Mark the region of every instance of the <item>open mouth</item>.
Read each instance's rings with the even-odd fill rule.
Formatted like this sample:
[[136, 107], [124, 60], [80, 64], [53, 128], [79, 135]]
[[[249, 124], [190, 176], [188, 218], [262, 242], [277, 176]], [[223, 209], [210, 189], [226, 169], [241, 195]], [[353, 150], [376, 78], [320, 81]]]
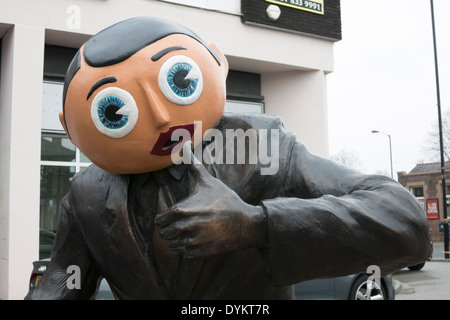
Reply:
[[172, 150], [179, 144], [184, 141], [183, 136], [176, 136], [177, 140], [172, 140], [172, 135], [175, 130], [179, 129], [183, 129], [187, 131], [192, 138], [195, 128], [195, 124], [188, 124], [186, 125], [179, 125], [170, 127], [168, 131], [161, 133], [152, 150], [151, 153], [153, 155], [163, 156], [171, 154]]

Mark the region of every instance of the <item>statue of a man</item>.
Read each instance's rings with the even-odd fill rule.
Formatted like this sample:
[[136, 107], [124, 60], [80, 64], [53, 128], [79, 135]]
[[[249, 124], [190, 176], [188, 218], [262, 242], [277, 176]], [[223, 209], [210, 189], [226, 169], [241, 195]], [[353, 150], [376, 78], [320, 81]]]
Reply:
[[[332, 277], [365, 272], [370, 265], [378, 265], [383, 275], [426, 260], [430, 251], [427, 220], [419, 204], [409, 192], [392, 179], [376, 175], [365, 175], [310, 153], [293, 135], [285, 132], [279, 118], [268, 116], [224, 115], [228, 66], [226, 58], [215, 45], [206, 43], [190, 30], [173, 22], [150, 17], [139, 17], [120, 22], [96, 34], [80, 48], [68, 70], [64, 88], [64, 105], [61, 121], [70, 139], [94, 164], [74, 176], [70, 192], [62, 201], [62, 212], [49, 266], [38, 286], [27, 298], [32, 299], [88, 299], [94, 296], [100, 279], [106, 278], [117, 299], [293, 299], [291, 285], [309, 279]], [[67, 288], [68, 266], [77, 266], [80, 271], [80, 288]], [[249, 136], [252, 131], [258, 133], [240, 149], [228, 132], [245, 132]], [[274, 154], [275, 170], [263, 173], [267, 167], [260, 155]], [[257, 151], [256, 161], [251, 161]]]

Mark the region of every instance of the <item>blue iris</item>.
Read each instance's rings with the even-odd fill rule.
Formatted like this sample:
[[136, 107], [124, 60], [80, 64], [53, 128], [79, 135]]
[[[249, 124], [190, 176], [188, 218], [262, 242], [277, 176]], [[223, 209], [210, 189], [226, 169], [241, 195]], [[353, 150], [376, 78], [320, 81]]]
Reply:
[[184, 97], [189, 97], [194, 94], [196, 90], [198, 81], [197, 79], [186, 79], [186, 77], [192, 69], [192, 66], [186, 63], [182, 62], [183, 63], [177, 63], [172, 66], [169, 70], [167, 76], [167, 81], [171, 89], [177, 96]]
[[98, 116], [102, 124], [106, 127], [110, 129], [118, 129], [124, 127], [128, 121], [128, 115], [117, 114], [118, 110], [125, 106], [125, 102], [116, 96], [107, 96], [100, 101], [98, 105]]

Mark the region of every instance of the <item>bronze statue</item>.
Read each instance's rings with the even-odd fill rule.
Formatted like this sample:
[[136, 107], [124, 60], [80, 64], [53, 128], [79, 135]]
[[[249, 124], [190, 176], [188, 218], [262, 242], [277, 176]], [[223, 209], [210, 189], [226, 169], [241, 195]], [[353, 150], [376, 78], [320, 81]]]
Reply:
[[[70, 139], [94, 164], [75, 176], [70, 191], [62, 201], [62, 213], [49, 267], [38, 286], [27, 299], [89, 299], [95, 295], [100, 278], [106, 278], [117, 299], [293, 299], [291, 284], [311, 279], [333, 277], [363, 272], [371, 265], [378, 265], [384, 275], [425, 260], [430, 250], [427, 220], [418, 202], [405, 188], [386, 176], [365, 175], [310, 153], [293, 135], [285, 132], [280, 118], [264, 115], [229, 115], [223, 113], [226, 95], [225, 84], [228, 68], [226, 58], [215, 45], [205, 43], [189, 29], [169, 21], [148, 17], [139, 17], [120, 22], [100, 32], [81, 47], [68, 70], [64, 90], [64, 107], [61, 120]], [[67, 268], [73, 265], [80, 268], [81, 288], [67, 288]], [[238, 151], [237, 136], [230, 138], [229, 132], [246, 132], [247, 143]], [[262, 156], [270, 154], [274, 163], [270, 170]], [[242, 159], [238, 152], [246, 152]]]

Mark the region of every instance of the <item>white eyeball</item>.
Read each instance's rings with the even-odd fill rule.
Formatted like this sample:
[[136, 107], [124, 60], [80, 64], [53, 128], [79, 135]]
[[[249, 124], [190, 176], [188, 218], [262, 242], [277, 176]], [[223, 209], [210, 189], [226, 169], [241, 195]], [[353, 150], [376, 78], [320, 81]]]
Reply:
[[158, 82], [160, 89], [168, 100], [179, 105], [188, 105], [193, 103], [198, 100], [202, 92], [203, 86], [203, 79], [201, 71], [197, 64], [191, 58], [181, 55], [170, 57], [162, 66], [159, 73]]
[[128, 92], [122, 89], [115, 87], [108, 87], [100, 92], [95, 96], [91, 105], [91, 116], [94, 124], [101, 133], [112, 138], [122, 138], [131, 132], [134, 128], [137, 122], [138, 116], [138, 109], [135, 101], [132, 95]]

